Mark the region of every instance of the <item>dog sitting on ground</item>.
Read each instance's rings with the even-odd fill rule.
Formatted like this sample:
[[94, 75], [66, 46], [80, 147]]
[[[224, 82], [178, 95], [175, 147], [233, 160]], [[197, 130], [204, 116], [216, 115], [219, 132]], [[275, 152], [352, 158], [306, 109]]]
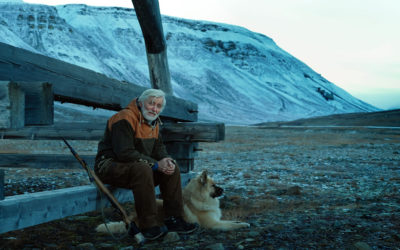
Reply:
[[[200, 175], [190, 181], [183, 190], [184, 216], [185, 221], [192, 223], [198, 223], [201, 227], [209, 229], [214, 229], [227, 231], [246, 227], [250, 227], [250, 224], [244, 222], [225, 220], [221, 220], [222, 214], [217, 197], [221, 196], [223, 192], [222, 188], [217, 186], [207, 173], [207, 171], [203, 171]], [[97, 232], [101, 232], [122, 233], [126, 232], [125, 223], [121, 222], [111, 222], [106, 224], [100, 224], [96, 229]], [[157, 200], [157, 204], [160, 223], [163, 223], [162, 200]], [[137, 224], [137, 217], [135, 211], [131, 216]]]

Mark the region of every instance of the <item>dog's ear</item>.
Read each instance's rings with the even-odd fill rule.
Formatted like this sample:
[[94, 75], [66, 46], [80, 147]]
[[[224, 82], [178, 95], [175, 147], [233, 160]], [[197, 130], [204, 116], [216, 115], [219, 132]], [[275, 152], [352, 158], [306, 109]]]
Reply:
[[200, 178], [200, 184], [205, 185], [206, 185], [208, 177], [206, 176], [208, 175], [206, 170], [204, 170], [201, 175]]

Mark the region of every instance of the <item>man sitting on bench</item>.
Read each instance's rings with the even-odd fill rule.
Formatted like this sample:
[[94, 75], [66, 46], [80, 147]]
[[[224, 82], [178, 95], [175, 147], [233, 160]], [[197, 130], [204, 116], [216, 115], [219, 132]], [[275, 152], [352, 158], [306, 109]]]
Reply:
[[[166, 99], [163, 91], [156, 89], [148, 89], [135, 99], [124, 109], [115, 114], [108, 120], [104, 135], [98, 145], [98, 151], [95, 163], [95, 172], [104, 183], [123, 188], [131, 189], [134, 195], [135, 207], [138, 216], [139, 226], [145, 238], [149, 240], [154, 240], [166, 234], [165, 225], [169, 232], [188, 233], [196, 231], [197, 225], [188, 223], [183, 220], [183, 204], [180, 171], [174, 160], [168, 155], [159, 132], [159, 115], [165, 107]], [[159, 184], [165, 216], [164, 225], [157, 225], [157, 210], [155, 188]]]

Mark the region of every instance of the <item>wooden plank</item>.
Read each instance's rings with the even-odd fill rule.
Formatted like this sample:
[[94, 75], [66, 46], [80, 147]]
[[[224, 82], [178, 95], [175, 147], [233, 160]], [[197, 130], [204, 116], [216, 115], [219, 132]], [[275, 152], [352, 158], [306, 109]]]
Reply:
[[[0, 201], [0, 233], [17, 230], [55, 220], [100, 209], [102, 205], [101, 199], [109, 206], [108, 202], [104, 196], [103, 200], [99, 195], [97, 189], [92, 185], [86, 186], [74, 187], [70, 188], [26, 194], [6, 197], [5, 199]], [[120, 203], [124, 203], [133, 200], [132, 192], [130, 190], [117, 188], [112, 191]], [[186, 185], [192, 176], [192, 174], [181, 174], [182, 186]]]
[[[4, 200], [0, 201], [0, 208], [2, 212], [0, 214], [0, 233], [16, 230], [36, 225], [58, 219], [87, 212], [96, 210], [100, 208], [100, 199], [97, 189], [91, 185], [84, 186], [61, 189], [52, 191], [48, 191], [26, 194], [7, 197]], [[121, 190], [116, 194], [117, 198], [120, 202], [125, 202], [133, 199], [132, 194], [130, 190]]]
[[[78, 169], [82, 168], [82, 167], [72, 154], [28, 154], [6, 153], [7, 154], [0, 153], [0, 167], [5, 168], [27, 168], [66, 169]], [[194, 159], [194, 155], [187, 152], [193, 151], [194, 146], [188, 145], [188, 147], [186, 142], [185, 145], [178, 145], [174, 144], [171, 148], [167, 143], [167, 149], [171, 156], [176, 159], [182, 173], [187, 173], [193, 169]], [[83, 160], [90, 166], [93, 167], [95, 162], [95, 154], [91, 155], [80, 155]]]
[[18, 84], [7, 81], [0, 81], [0, 128], [19, 128], [24, 126], [25, 120], [24, 114], [25, 104], [25, 95]]
[[[59, 169], [71, 169], [82, 168], [82, 167], [72, 154], [14, 154], [10, 153], [8, 154], [0, 154], [0, 167], [17, 168], [36, 168]], [[95, 155], [80, 155], [82, 159], [86, 161], [89, 166], [94, 166]]]
[[[5, 168], [35, 168], [58, 169], [80, 169], [81, 167], [78, 161], [74, 158], [72, 154], [30, 154], [8, 153], [0, 153], [0, 167]], [[195, 147], [196, 149], [196, 143], [167, 143], [166, 146], [169, 153], [177, 162], [182, 173], [187, 173], [193, 169]], [[91, 155], [80, 155], [85, 162], [90, 166], [93, 167], [95, 162], [95, 154]]]
[[[31, 126], [15, 129], [0, 129], [0, 138], [7, 139], [52, 139], [57, 140], [63, 137], [67, 139], [86, 140], [98, 140], [104, 135], [105, 124], [89, 123], [65, 123], [63, 124], [55, 124], [52, 126]], [[160, 127], [164, 142], [215, 142], [224, 140], [225, 136], [225, 125], [222, 123], [202, 123], [189, 122], [185, 123], [165, 123]]]
[[95, 128], [88, 123], [63, 124], [62, 125], [56, 124], [52, 126], [27, 126], [22, 128], [10, 129], [0, 129], [0, 138], [5, 139], [29, 139], [52, 140], [59, 140], [62, 138], [73, 140], [98, 140], [104, 135], [105, 124], [102, 126], [98, 126], [102, 124], [97, 124]]
[[3, 169], [0, 169], [0, 200], [3, 200], [4, 198], [4, 179], [5, 173]]
[[[25, 81], [46, 81], [53, 84], [53, 89], [56, 100], [88, 105], [98, 107], [119, 109], [126, 106], [132, 99], [140, 95], [146, 88], [144, 87], [106, 77], [105, 75], [71, 64], [6, 44], [0, 42], [0, 80]], [[163, 112], [162, 116], [171, 119], [181, 121], [197, 121], [197, 117], [198, 107], [195, 103], [178, 98], [168, 94], [167, 99], [168, 104]]]
[[216, 142], [221, 141], [225, 139], [225, 127], [224, 123], [179, 123], [165, 124], [161, 129], [163, 140], [167, 142], [171, 141], [178, 142]]

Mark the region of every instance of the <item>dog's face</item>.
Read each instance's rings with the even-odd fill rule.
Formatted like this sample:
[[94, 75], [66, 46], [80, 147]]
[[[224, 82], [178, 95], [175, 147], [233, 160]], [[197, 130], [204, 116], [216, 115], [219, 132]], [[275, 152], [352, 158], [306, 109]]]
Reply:
[[215, 198], [221, 196], [223, 193], [223, 188], [220, 187], [216, 185], [212, 179], [208, 176], [207, 171], [203, 171], [203, 173], [199, 176], [197, 182], [198, 180], [199, 184], [204, 192], [208, 193], [212, 198]]

